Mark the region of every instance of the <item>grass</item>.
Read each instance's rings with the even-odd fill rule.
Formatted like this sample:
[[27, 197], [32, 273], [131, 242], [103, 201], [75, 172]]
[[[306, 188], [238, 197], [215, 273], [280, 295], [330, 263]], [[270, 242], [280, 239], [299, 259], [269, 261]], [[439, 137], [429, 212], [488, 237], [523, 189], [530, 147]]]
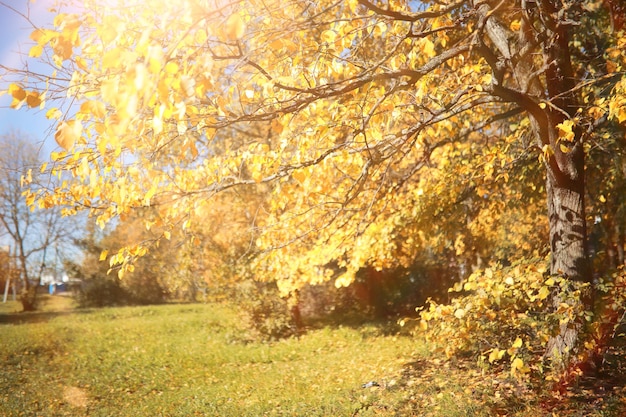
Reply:
[[[445, 361], [432, 357], [423, 341], [411, 337], [388, 334], [381, 325], [333, 326], [311, 330], [302, 336], [273, 343], [251, 342], [237, 312], [228, 305], [198, 304], [112, 308], [96, 310], [73, 310], [71, 298], [45, 296], [41, 313], [14, 314], [19, 307], [8, 303], [0, 307], [0, 388], [0, 416], [362, 416], [442, 416], [551, 415], [538, 404], [519, 400], [510, 405], [519, 387], [506, 381], [491, 381], [483, 370], [471, 363]], [[608, 407], [597, 407], [594, 416], [616, 415]], [[362, 388], [368, 381], [377, 381], [380, 387]]]

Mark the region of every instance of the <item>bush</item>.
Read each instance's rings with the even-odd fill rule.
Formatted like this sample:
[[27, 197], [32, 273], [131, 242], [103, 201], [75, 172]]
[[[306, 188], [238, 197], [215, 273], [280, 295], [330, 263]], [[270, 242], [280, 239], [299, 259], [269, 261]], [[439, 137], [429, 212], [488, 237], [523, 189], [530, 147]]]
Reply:
[[84, 281], [82, 287], [78, 293], [78, 302], [81, 307], [100, 307], [111, 306], [134, 305], [159, 304], [165, 302], [166, 296], [165, 292], [156, 280], [149, 276], [134, 274], [130, 274], [123, 280], [119, 280], [116, 276], [112, 275], [96, 276], [91, 279]]
[[105, 278], [96, 278], [84, 282], [81, 289], [79, 290], [77, 299], [80, 307], [100, 307], [125, 305], [129, 303], [129, 295], [120, 285], [119, 280], [107, 277]]
[[301, 288], [299, 298], [302, 315], [309, 321], [323, 321], [327, 319], [353, 322], [357, 321], [386, 320], [404, 315], [415, 314], [415, 306], [424, 304], [427, 299], [438, 300], [447, 300], [447, 290], [454, 281], [444, 269], [425, 265], [417, 264], [409, 268], [396, 268], [379, 271], [371, 267], [363, 268], [356, 274], [355, 281], [347, 287], [336, 287], [333, 280], [313, 285], [306, 285]]
[[[583, 311], [576, 301], [590, 284], [573, 283], [563, 278], [547, 275], [548, 263], [545, 259], [533, 259], [522, 261], [509, 267], [495, 266], [475, 273], [449, 290], [454, 296], [449, 304], [439, 304], [431, 300], [421, 312], [418, 320], [414, 322], [436, 349], [448, 357], [470, 355], [486, 366], [496, 368], [512, 377], [533, 382], [552, 381], [564, 381], [564, 372], [580, 374], [581, 369], [594, 358], [603, 355], [615, 333], [626, 304], [623, 288], [626, 281], [626, 274], [621, 271], [598, 283], [595, 288], [599, 295], [593, 312]], [[576, 367], [564, 369], [546, 361], [547, 342], [559, 331], [560, 326], [581, 322], [586, 324], [578, 350], [571, 353], [570, 362]], [[560, 304], [555, 308], [551, 300], [556, 293], [559, 298]]]
[[300, 325], [298, 317], [294, 314], [294, 310], [298, 306], [291, 306], [287, 300], [280, 297], [278, 289], [274, 282], [268, 283], [251, 281], [247, 281], [240, 284], [236, 291], [236, 298], [243, 314], [245, 323], [252, 333], [251, 337], [256, 340], [276, 340], [289, 337], [298, 334]]
[[167, 292], [160, 283], [159, 277], [154, 274], [150, 271], [142, 268], [131, 274], [129, 274], [121, 281], [120, 285], [128, 295], [128, 299], [130, 303], [139, 305], [154, 304], [159, 304], [165, 302], [167, 298]]

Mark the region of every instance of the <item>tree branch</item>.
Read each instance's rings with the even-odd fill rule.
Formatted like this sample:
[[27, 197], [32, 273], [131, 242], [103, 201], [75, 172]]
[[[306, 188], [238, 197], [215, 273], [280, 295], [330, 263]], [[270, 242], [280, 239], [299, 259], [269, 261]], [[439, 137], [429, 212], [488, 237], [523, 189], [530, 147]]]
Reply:
[[465, 4], [465, 1], [460, 1], [449, 5], [437, 11], [428, 11], [409, 13], [409, 14], [388, 9], [384, 9], [374, 4], [368, 0], [358, 0], [358, 3], [364, 6], [368, 9], [377, 14], [389, 17], [395, 20], [410, 22], [414, 22], [422, 19], [426, 19], [438, 17], [448, 13], [453, 10], [458, 8]]

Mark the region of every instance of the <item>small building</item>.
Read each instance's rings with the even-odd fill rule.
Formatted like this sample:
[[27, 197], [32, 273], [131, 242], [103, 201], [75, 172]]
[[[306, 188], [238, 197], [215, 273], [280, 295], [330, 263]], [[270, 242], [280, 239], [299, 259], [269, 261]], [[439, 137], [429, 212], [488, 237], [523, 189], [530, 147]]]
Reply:
[[43, 272], [40, 278], [39, 285], [44, 287], [48, 287], [49, 294], [54, 294], [58, 291], [65, 291], [70, 281], [70, 279], [66, 273], [62, 271], [57, 271], [53, 269], [49, 269]]

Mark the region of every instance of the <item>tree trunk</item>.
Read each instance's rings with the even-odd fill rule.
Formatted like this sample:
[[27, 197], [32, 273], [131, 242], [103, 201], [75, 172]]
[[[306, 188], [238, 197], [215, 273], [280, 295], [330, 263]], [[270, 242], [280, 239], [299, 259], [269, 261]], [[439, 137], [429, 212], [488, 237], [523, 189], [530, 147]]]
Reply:
[[[571, 62], [569, 25], [557, 17], [564, 11], [558, 2], [543, 2], [543, 15], [549, 19], [557, 18], [545, 27], [549, 41], [543, 45], [543, 62], [545, 69], [545, 83], [548, 100], [555, 107], [546, 109], [545, 118], [537, 122], [543, 125], [538, 137], [542, 145], [549, 145], [553, 154], [546, 156], [546, 188], [548, 208], [551, 255], [550, 271], [552, 275], [559, 275], [575, 283], [592, 283], [592, 276], [587, 247], [587, 235], [585, 201], [585, 156], [583, 127], [573, 122], [582, 101], [575, 88], [576, 75]], [[545, 356], [552, 360], [554, 366], [565, 367], [572, 365], [572, 356], [577, 352], [583, 325], [583, 318], [579, 316], [561, 325], [557, 334], [548, 341]], [[564, 299], [561, 287], [557, 286], [552, 295], [552, 307], [556, 311], [563, 301], [570, 303], [574, 311], [579, 312], [592, 309], [593, 291], [591, 286], [586, 287], [578, 299]], [[561, 136], [560, 127], [567, 121], [571, 122], [570, 129], [574, 137]]]
[[20, 300], [22, 304], [23, 311], [35, 311], [37, 307], [36, 299], [36, 295], [37, 287], [28, 285], [30, 286], [23, 288], [20, 294]]
[[[576, 281], [589, 282], [590, 271], [586, 246], [587, 230], [585, 217], [584, 190], [583, 184], [577, 184], [571, 181], [575, 186], [564, 186], [555, 180], [555, 176], [548, 172], [546, 189], [547, 195], [551, 252], [551, 266], [550, 271], [552, 275], [561, 275]], [[581, 178], [577, 182], [584, 183]]]
[[615, 229], [616, 255], [617, 256], [616, 263], [616, 267], [620, 267], [620, 266], [624, 265], [625, 261], [624, 246], [624, 234], [622, 229], [620, 223], [619, 219], [615, 221]]
[[[556, 174], [548, 167], [547, 174], [547, 185], [546, 189], [548, 206], [551, 255], [550, 274], [564, 277], [574, 282], [591, 282], [592, 277], [586, 245], [587, 233], [584, 197], [584, 161], [581, 155], [562, 154], [561, 162], [569, 166], [566, 170], [576, 175], [563, 175], [562, 171]], [[576, 352], [580, 334], [583, 328], [582, 319], [577, 319], [560, 325], [558, 333], [547, 342], [546, 357], [552, 361], [555, 366], [566, 366], [570, 361], [571, 354]], [[579, 300], [569, 301], [571, 303], [582, 303], [572, 306], [576, 310], [590, 308], [592, 301], [592, 289], [589, 287]], [[564, 300], [558, 286], [552, 295], [552, 307], [556, 311]]]
[[36, 302], [37, 286], [32, 286], [29, 279], [27, 265], [27, 261], [24, 250], [22, 241], [18, 246], [19, 250], [19, 256], [21, 269], [21, 273], [23, 285], [22, 289], [20, 293], [20, 300], [22, 304], [23, 311], [35, 311], [37, 307]]
[[[491, 93], [506, 101], [515, 103], [527, 112], [538, 148], [542, 150], [546, 165], [546, 192], [549, 220], [551, 259], [550, 273], [575, 282], [591, 282], [591, 272], [586, 245], [587, 233], [584, 196], [585, 192], [584, 163], [583, 129], [574, 122], [581, 100], [575, 87], [576, 74], [571, 62], [569, 24], [563, 20], [565, 6], [558, 2], [522, 2], [524, 22], [542, 34], [544, 39], [537, 39], [531, 31], [528, 36], [515, 37], [497, 18], [498, 10], [502, 4], [492, 8], [493, 3], [475, 0], [474, 5], [480, 18], [479, 23], [488, 39], [477, 43], [477, 50], [493, 69]], [[569, 363], [571, 353], [575, 352], [583, 326], [582, 320], [575, 320], [560, 326], [557, 334], [548, 341], [546, 356], [562, 366]], [[586, 309], [591, 300], [591, 288], [589, 293], [577, 300], [567, 299], [575, 310]], [[565, 299], [556, 287], [552, 297], [552, 307], [556, 310]], [[574, 137], [560, 134], [566, 120]], [[534, 50], [542, 56], [541, 64], [528, 52]], [[541, 106], [542, 101], [550, 102], [550, 106]], [[507, 71], [512, 75], [508, 78], [504, 77]]]

